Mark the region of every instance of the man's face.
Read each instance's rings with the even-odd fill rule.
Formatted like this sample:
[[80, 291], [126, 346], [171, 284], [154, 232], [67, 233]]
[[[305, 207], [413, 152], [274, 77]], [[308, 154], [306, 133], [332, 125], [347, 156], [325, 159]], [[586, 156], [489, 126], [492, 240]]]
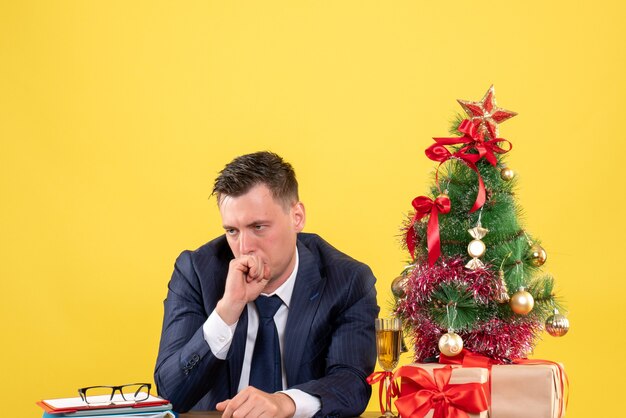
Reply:
[[243, 195], [237, 197], [227, 196], [222, 196], [219, 205], [223, 225], [229, 245], [235, 257], [243, 255], [256, 255], [270, 267], [270, 287], [275, 288], [281, 285], [293, 270], [295, 263], [295, 252], [297, 235], [304, 227], [305, 215], [302, 203], [295, 203], [286, 209], [281, 202], [274, 200], [271, 191], [263, 184], [259, 184]]

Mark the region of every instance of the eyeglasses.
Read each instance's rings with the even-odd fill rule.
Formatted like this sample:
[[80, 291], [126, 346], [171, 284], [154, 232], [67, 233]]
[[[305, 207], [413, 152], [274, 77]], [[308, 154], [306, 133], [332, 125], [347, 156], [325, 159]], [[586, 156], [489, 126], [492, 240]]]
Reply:
[[78, 389], [78, 392], [82, 400], [89, 405], [103, 405], [143, 402], [148, 399], [151, 387], [151, 383], [134, 383], [117, 386], [91, 386]]

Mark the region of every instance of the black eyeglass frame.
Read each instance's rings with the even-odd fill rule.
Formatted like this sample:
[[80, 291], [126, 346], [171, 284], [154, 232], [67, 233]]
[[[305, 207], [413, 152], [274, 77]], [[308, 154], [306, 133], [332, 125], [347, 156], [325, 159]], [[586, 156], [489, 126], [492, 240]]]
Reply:
[[[132, 401], [136, 403], [142, 402], [148, 399], [150, 395], [151, 385], [150, 383], [130, 383], [132, 384], [127, 384], [115, 386], [99, 385], [92, 386], [80, 388], [79, 387], [78, 392], [82, 400], [89, 405], [100, 404], [107, 403], [105, 402], [95, 402], [90, 403], [87, 399], [87, 392], [89, 389], [100, 388], [106, 388], [111, 389], [111, 393], [110, 397], [108, 401], [109, 404], [116, 404], [113, 400], [116, 391], [119, 392], [123, 399], [127, 402]], [[135, 399], [127, 399], [122, 389], [125, 387], [130, 387], [138, 386], [138, 388], [134, 394], [135, 398], [139, 392], [143, 389], [147, 389], [146, 399], [137, 400]]]

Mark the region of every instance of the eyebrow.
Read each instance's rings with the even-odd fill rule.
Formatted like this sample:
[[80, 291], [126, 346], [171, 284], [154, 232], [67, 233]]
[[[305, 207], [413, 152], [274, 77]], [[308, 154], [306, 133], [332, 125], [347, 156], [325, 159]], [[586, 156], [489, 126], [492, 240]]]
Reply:
[[[258, 225], [263, 225], [270, 224], [272, 223], [268, 220], [259, 219], [261, 220], [256, 220], [249, 223], [250, 224], [245, 225], [246, 227], [250, 227]], [[234, 227], [229, 225], [224, 224], [222, 225], [223, 229], [238, 229]]]

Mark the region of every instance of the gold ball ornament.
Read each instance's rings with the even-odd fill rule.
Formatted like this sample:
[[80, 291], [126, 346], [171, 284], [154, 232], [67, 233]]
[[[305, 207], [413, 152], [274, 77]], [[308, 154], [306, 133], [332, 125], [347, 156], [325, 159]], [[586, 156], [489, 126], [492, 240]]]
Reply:
[[515, 172], [511, 169], [507, 167], [505, 167], [501, 170], [500, 175], [503, 181], [509, 181], [513, 179], [515, 176]]
[[554, 314], [547, 318], [545, 325], [546, 330], [551, 336], [556, 337], [560, 337], [565, 335], [569, 330], [569, 320], [563, 315], [559, 314], [559, 310], [555, 309]]
[[528, 255], [531, 264], [536, 267], [540, 267], [546, 262], [547, 258], [547, 253], [540, 245], [535, 243], [536, 244], [532, 244], [529, 250]]
[[394, 279], [391, 284], [391, 288], [393, 295], [397, 298], [401, 298], [405, 297], [406, 293], [405, 289], [407, 284], [408, 278], [405, 274], [402, 274]]
[[442, 336], [439, 340], [438, 346], [441, 353], [449, 357], [453, 357], [461, 353], [463, 346], [463, 341], [461, 337], [457, 334], [451, 331]]
[[509, 303], [512, 309], [516, 314], [525, 315], [529, 313], [533, 309], [534, 305], [534, 300], [533, 296], [522, 287], [515, 293], [511, 297]]

